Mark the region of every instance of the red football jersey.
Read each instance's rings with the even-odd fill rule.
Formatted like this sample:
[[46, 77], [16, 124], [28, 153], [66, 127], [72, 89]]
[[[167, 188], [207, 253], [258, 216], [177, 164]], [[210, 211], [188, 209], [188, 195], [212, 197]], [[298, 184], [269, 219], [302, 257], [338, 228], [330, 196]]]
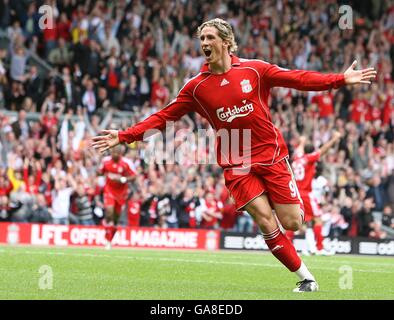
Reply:
[[[223, 204], [219, 201], [214, 200], [211, 202], [206, 201], [206, 203], [205, 203], [207, 211], [221, 212], [223, 207]], [[218, 222], [218, 218], [211, 216], [211, 219], [208, 221], [203, 218], [200, 225], [203, 228], [208, 228], [216, 226], [217, 222]]]
[[383, 124], [389, 124], [393, 116], [394, 112], [394, 96], [388, 96], [385, 102], [382, 117]]
[[[222, 74], [212, 74], [206, 63], [198, 75], [188, 81], [180, 91], [177, 97], [164, 108], [143, 121], [128, 129], [119, 131], [120, 142], [130, 143], [144, 138], [144, 133], [150, 129], [164, 130], [167, 121], [176, 121], [189, 112], [196, 112], [209, 121], [217, 136], [216, 150], [218, 163], [223, 168], [259, 162], [266, 165], [273, 164], [288, 156], [288, 149], [280, 131], [272, 122], [268, 101], [271, 88], [277, 86], [293, 88], [300, 90], [311, 90], [320, 91], [339, 87], [345, 84], [343, 74], [322, 74], [317, 72], [297, 70], [287, 70], [260, 60], [253, 60], [241, 59], [232, 55], [232, 66], [230, 70]], [[230, 129], [241, 129], [236, 131], [232, 133]]]
[[135, 175], [135, 173], [131, 166], [131, 164], [129, 160], [125, 158], [121, 157], [118, 162], [113, 161], [111, 156], [104, 158], [101, 165], [100, 172], [106, 176], [106, 183], [104, 187], [104, 191], [112, 194], [116, 194], [117, 196], [126, 195], [128, 191], [128, 187], [127, 183], [123, 183], [119, 181], [119, 177], [129, 177]]
[[365, 118], [366, 121], [373, 122], [373, 121], [381, 119], [382, 110], [378, 107], [380, 106], [375, 106], [369, 105]]
[[333, 95], [330, 93], [322, 93], [324, 94], [319, 94], [313, 97], [312, 99], [312, 103], [316, 103], [318, 105], [320, 117], [324, 118], [334, 114], [334, 110]]
[[352, 103], [351, 111], [350, 116], [350, 120], [356, 123], [360, 123], [364, 116], [364, 120], [368, 109], [368, 101], [364, 99], [354, 99]]
[[300, 193], [308, 193], [312, 191], [312, 181], [315, 175], [316, 171], [316, 163], [320, 158], [320, 153], [321, 152], [317, 151], [309, 154], [295, 155], [292, 165], [295, 179]]
[[141, 205], [141, 201], [137, 201], [129, 199], [128, 204], [127, 210], [128, 216], [128, 220], [129, 226], [136, 227], [138, 227], [140, 223]]

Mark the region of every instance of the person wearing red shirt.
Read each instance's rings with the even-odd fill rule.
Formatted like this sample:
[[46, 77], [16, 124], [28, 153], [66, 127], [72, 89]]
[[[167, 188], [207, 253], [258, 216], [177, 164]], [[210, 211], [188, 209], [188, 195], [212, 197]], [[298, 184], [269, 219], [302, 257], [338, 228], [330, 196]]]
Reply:
[[379, 105], [369, 105], [367, 111], [365, 118], [365, 121], [369, 122], [373, 122], [381, 119], [382, 111]]
[[333, 115], [334, 115], [334, 110], [333, 95], [329, 92], [323, 92], [323, 93], [315, 95], [312, 99], [311, 103], [316, 103], [318, 106], [319, 114], [320, 118], [327, 118]]
[[169, 97], [169, 91], [167, 87], [165, 86], [165, 82], [163, 77], [160, 77], [158, 82], [154, 82], [152, 83], [151, 96], [151, 104], [154, 106], [160, 107], [164, 106], [168, 103]]
[[117, 230], [117, 223], [127, 199], [128, 191], [128, 182], [132, 180], [135, 176], [135, 171], [131, 168], [131, 164], [129, 160], [121, 156], [121, 148], [118, 147], [113, 149], [110, 157], [103, 158], [99, 174], [106, 176], [106, 181], [103, 192], [104, 196], [104, 205], [105, 217], [103, 220], [103, 224], [105, 228], [106, 232], [105, 236], [107, 241], [106, 246], [107, 250], [111, 248], [111, 242]]
[[141, 205], [142, 203], [140, 195], [136, 192], [134, 192], [130, 199], [127, 202], [128, 223], [129, 226], [134, 227], [139, 227], [140, 225], [141, 209]]
[[[305, 138], [301, 139], [301, 143], [297, 148], [292, 164], [294, 175], [304, 207], [305, 213], [305, 220], [307, 228], [305, 232], [305, 239], [307, 244], [308, 252], [314, 254], [328, 254], [323, 247], [322, 224], [321, 218], [322, 212], [316, 199], [312, 192], [312, 181], [316, 173], [316, 164], [321, 158], [336, 142], [340, 140], [341, 136], [340, 132], [334, 132], [333, 137], [316, 151], [314, 150], [314, 146], [310, 144], [305, 145]], [[292, 239], [292, 233], [288, 234]]]
[[9, 196], [11, 192], [13, 189], [13, 185], [11, 181], [6, 176], [0, 175], [0, 196]]
[[384, 104], [384, 106], [382, 114], [382, 121], [383, 125], [388, 125], [391, 123], [390, 122], [394, 124], [394, 89], [392, 89], [389, 91], [389, 95], [388, 95]]
[[364, 122], [368, 108], [369, 104], [361, 92], [358, 92], [352, 102], [350, 106], [350, 120], [356, 123], [357, 124]]
[[[262, 231], [266, 243], [275, 257], [301, 279], [297, 284], [296, 292], [317, 291], [318, 287], [316, 280], [301, 260], [292, 244], [280, 230], [278, 220], [285, 229], [298, 230], [303, 223], [303, 210], [297, 187], [292, 176], [291, 167], [288, 161], [288, 150], [284, 139], [278, 128], [273, 124], [268, 103], [268, 98], [272, 87], [281, 86], [307, 91], [319, 91], [342, 87], [347, 84], [368, 84], [377, 75], [374, 69], [355, 70], [356, 61], [342, 74], [326, 74], [310, 71], [284, 69], [264, 61], [241, 59], [234, 55], [237, 48], [232, 28], [229, 23], [217, 18], [203, 23], [198, 29], [201, 47], [206, 59], [200, 73], [188, 81], [180, 91], [177, 97], [164, 108], [141, 122], [125, 130], [103, 130], [101, 135], [92, 138], [92, 147], [103, 152], [121, 143], [143, 140], [145, 132], [151, 129], [164, 130], [168, 121], [176, 121], [189, 112], [196, 112], [210, 123], [217, 135], [217, 161], [224, 171], [225, 183], [234, 199], [238, 210], [242, 209], [251, 214]], [[230, 139], [230, 132], [236, 128], [238, 133], [234, 139]], [[277, 218], [271, 213], [274, 208]]]
[[66, 13], [64, 12], [63, 12], [60, 14], [59, 21], [57, 24], [57, 36], [58, 38], [62, 38], [67, 42], [71, 40], [71, 32], [70, 34], [71, 27], [71, 23], [68, 18]]
[[227, 197], [224, 201], [222, 211], [222, 218], [220, 222], [220, 227], [222, 230], [229, 231], [234, 231], [237, 221], [238, 216], [242, 213], [237, 211], [234, 203], [231, 197]]
[[52, 18], [52, 25], [48, 24], [48, 27], [43, 28], [43, 36], [46, 52], [45, 50], [46, 57], [48, 57], [50, 52], [56, 47], [57, 31], [57, 24], [56, 20]]
[[205, 210], [202, 211], [202, 219], [200, 225], [201, 228], [206, 229], [216, 229], [219, 224], [219, 220], [222, 219], [222, 212], [223, 205], [220, 201], [216, 201], [214, 197], [214, 193], [208, 192], [205, 197]]
[[23, 176], [26, 187], [26, 191], [31, 194], [38, 194], [39, 192], [39, 188], [41, 184], [42, 175], [42, 171], [41, 166], [39, 161], [35, 161], [35, 175], [29, 175], [29, 159], [26, 157], [24, 161], [23, 172]]

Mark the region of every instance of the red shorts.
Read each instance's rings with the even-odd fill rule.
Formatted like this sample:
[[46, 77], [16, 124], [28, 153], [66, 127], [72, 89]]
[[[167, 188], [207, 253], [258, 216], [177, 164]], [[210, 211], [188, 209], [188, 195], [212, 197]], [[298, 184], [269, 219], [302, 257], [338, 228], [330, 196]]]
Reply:
[[253, 166], [246, 168], [233, 168], [224, 170], [225, 183], [227, 188], [235, 201], [237, 210], [240, 210], [251, 201], [266, 192], [271, 203], [286, 204], [300, 204], [302, 211], [303, 209], [302, 201], [295, 181], [293, 177], [292, 169], [286, 158], [272, 165], [251, 164]]
[[315, 196], [310, 192], [311, 193], [301, 193], [301, 197], [303, 201], [304, 207], [305, 216], [304, 218], [305, 222], [307, 222], [311, 221], [314, 217], [318, 217], [322, 215], [322, 212]]
[[105, 208], [110, 207], [114, 207], [115, 214], [121, 215], [120, 214], [122, 213], [122, 209], [126, 202], [126, 198], [125, 196], [123, 197], [115, 196], [111, 193], [107, 192], [104, 192], [104, 206]]

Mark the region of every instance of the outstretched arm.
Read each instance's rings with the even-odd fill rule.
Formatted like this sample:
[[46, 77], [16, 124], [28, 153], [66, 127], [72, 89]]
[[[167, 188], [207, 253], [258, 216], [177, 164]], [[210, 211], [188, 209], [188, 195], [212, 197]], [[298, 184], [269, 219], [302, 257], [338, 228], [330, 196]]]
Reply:
[[[92, 138], [93, 141], [92, 146], [100, 152], [102, 153], [119, 144], [124, 142], [129, 143], [136, 141], [140, 141], [144, 138], [164, 129], [166, 125], [167, 121], [177, 121], [184, 115], [194, 110], [195, 110], [193, 96], [187, 88], [181, 90], [180, 94], [168, 105], [163, 109], [137, 124], [124, 130], [104, 130], [100, 133], [104, 134]], [[151, 133], [147, 131], [152, 130]]]
[[366, 84], [370, 84], [372, 80], [376, 77], [377, 72], [372, 68], [368, 68], [361, 70], [356, 70], [354, 69], [358, 61], [354, 61], [350, 67], [342, 74], [324, 74], [312, 71], [296, 70], [290, 70], [281, 68], [275, 65], [269, 65], [263, 75], [264, 78], [270, 87], [279, 86], [293, 88], [306, 91], [318, 91], [327, 90], [333, 88], [338, 88], [345, 85]]

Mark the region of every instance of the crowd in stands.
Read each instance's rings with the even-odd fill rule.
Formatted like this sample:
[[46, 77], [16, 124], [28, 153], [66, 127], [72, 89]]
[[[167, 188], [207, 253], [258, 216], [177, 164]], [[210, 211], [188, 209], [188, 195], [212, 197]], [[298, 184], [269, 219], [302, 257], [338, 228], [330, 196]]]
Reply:
[[[356, 59], [358, 68], [375, 67], [379, 74], [372, 84], [321, 92], [304, 92], [283, 88], [273, 88], [270, 100], [273, 121], [282, 130], [291, 154], [298, 144], [300, 136], [305, 136], [317, 147], [329, 140], [334, 129], [342, 133], [341, 141], [321, 160], [314, 184], [314, 191], [320, 199], [328, 234], [368, 237], [382, 239], [389, 236], [394, 225], [394, 1], [353, 1], [353, 28], [342, 30], [337, 26], [340, 16], [337, 1], [286, 1], [216, 0], [211, 2], [183, 0], [150, 1], [132, 0], [106, 1], [75, 0], [19, 1], [0, 0], [0, 30], [9, 40], [8, 46], [0, 48], [0, 221], [55, 223], [99, 224], [103, 216], [102, 190], [105, 179], [97, 173], [103, 157], [90, 147], [90, 138], [105, 128], [126, 128], [164, 107], [177, 93], [186, 81], [197, 74], [204, 60], [200, 53], [196, 29], [203, 21], [220, 16], [232, 24], [239, 47], [237, 55], [244, 58], [261, 59], [289, 69], [303, 69], [324, 72], [342, 72]], [[146, 226], [216, 228], [241, 231], [257, 231], [256, 225], [246, 212], [237, 212], [225, 187], [221, 168], [215, 164], [194, 163], [190, 157], [198, 151], [196, 144], [188, 144], [181, 160], [174, 163], [156, 163], [146, 160], [145, 150], [156, 138], [146, 142], [134, 143], [124, 148], [124, 156], [132, 160], [137, 176], [130, 188], [130, 193], [122, 224]], [[208, 129], [210, 124], [196, 114], [189, 114], [175, 124], [175, 130], [197, 134], [198, 129]], [[32, 56], [38, 56], [50, 65], [53, 71], [45, 72], [33, 62]], [[54, 20], [43, 20], [39, 8], [44, 5], [49, 6]], [[130, 116], [115, 125], [113, 121], [119, 111], [127, 111]], [[52, 27], [40, 28], [41, 23], [47, 24]]]

